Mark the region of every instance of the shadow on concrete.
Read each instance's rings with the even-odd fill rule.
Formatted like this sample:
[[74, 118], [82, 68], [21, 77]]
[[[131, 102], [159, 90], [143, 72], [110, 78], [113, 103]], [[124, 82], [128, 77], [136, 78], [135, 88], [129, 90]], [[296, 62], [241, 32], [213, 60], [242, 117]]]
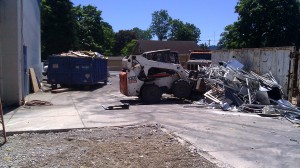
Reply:
[[[163, 98], [159, 103], [155, 103], [158, 105], [161, 104], [191, 104], [191, 101], [183, 99], [173, 98]], [[134, 99], [130, 100], [126, 99], [127, 100], [120, 100], [121, 103], [128, 103], [130, 105], [152, 105], [154, 104], [149, 104], [145, 103], [138, 99]]]
[[98, 89], [102, 88], [107, 85], [104, 83], [96, 83], [98, 84], [90, 85], [64, 85], [60, 86], [60, 85], [56, 88], [55, 89], [51, 89], [51, 87], [47, 87], [46, 89], [42, 89], [46, 92], [50, 91], [50, 92], [54, 93], [58, 93], [72, 91], [87, 91], [92, 92]]
[[13, 106], [9, 106], [3, 107], [3, 114], [6, 114], [12, 112], [21, 106], [14, 105]]

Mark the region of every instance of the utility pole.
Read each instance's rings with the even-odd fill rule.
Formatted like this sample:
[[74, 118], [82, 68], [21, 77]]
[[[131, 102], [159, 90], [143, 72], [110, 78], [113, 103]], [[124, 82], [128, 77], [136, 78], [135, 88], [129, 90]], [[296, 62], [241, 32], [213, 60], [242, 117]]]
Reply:
[[216, 45], [215, 42], [215, 31], [214, 34], [214, 47]]

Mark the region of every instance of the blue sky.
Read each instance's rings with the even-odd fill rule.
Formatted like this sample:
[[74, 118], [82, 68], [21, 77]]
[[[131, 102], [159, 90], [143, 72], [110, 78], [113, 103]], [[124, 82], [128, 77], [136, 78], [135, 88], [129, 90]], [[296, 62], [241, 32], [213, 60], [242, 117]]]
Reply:
[[128, 30], [137, 27], [144, 30], [150, 27], [153, 12], [163, 9], [167, 10], [170, 16], [174, 19], [179, 19], [184, 22], [192, 23], [201, 30], [200, 43], [208, 42], [208, 40], [211, 40], [211, 45], [217, 44], [221, 34], [226, 26], [237, 20], [238, 15], [234, 12], [234, 8], [238, 0], [126, 0], [128, 1], [120, 0], [70, 0], [76, 5], [86, 5], [90, 4], [95, 6], [102, 11], [102, 17], [104, 21], [109, 23], [113, 28], [115, 32], [122, 30]]

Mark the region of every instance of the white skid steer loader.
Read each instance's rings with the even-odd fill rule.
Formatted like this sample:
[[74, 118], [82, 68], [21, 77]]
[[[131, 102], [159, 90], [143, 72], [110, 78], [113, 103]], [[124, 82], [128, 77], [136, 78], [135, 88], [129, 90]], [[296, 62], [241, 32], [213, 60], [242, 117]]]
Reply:
[[155, 51], [147, 52], [140, 55], [132, 55], [124, 57], [122, 61], [122, 71], [119, 75], [120, 79], [120, 92], [127, 96], [138, 96], [143, 102], [148, 103], [155, 103], [159, 102], [161, 98], [163, 93], [173, 94], [175, 97], [182, 98], [188, 98], [190, 95], [193, 88], [191, 87], [193, 86], [192, 81], [188, 78], [188, 74], [184, 68], [179, 64], [178, 58], [178, 54], [169, 50], [159, 50]]

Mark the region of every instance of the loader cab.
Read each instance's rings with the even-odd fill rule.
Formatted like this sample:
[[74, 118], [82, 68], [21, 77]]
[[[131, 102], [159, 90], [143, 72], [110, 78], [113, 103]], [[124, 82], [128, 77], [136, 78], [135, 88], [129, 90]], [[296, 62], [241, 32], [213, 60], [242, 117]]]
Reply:
[[211, 60], [211, 55], [212, 55], [211, 51], [207, 50], [195, 50], [189, 54], [189, 59], [188, 59], [186, 68], [189, 70], [198, 70], [199, 67], [206, 67], [210, 66], [212, 61]]
[[159, 50], [147, 52], [146, 52], [141, 55], [149, 60], [151, 60], [161, 62], [168, 63], [179, 64], [178, 53], [178, 52], [171, 51], [168, 49], [164, 50]]

